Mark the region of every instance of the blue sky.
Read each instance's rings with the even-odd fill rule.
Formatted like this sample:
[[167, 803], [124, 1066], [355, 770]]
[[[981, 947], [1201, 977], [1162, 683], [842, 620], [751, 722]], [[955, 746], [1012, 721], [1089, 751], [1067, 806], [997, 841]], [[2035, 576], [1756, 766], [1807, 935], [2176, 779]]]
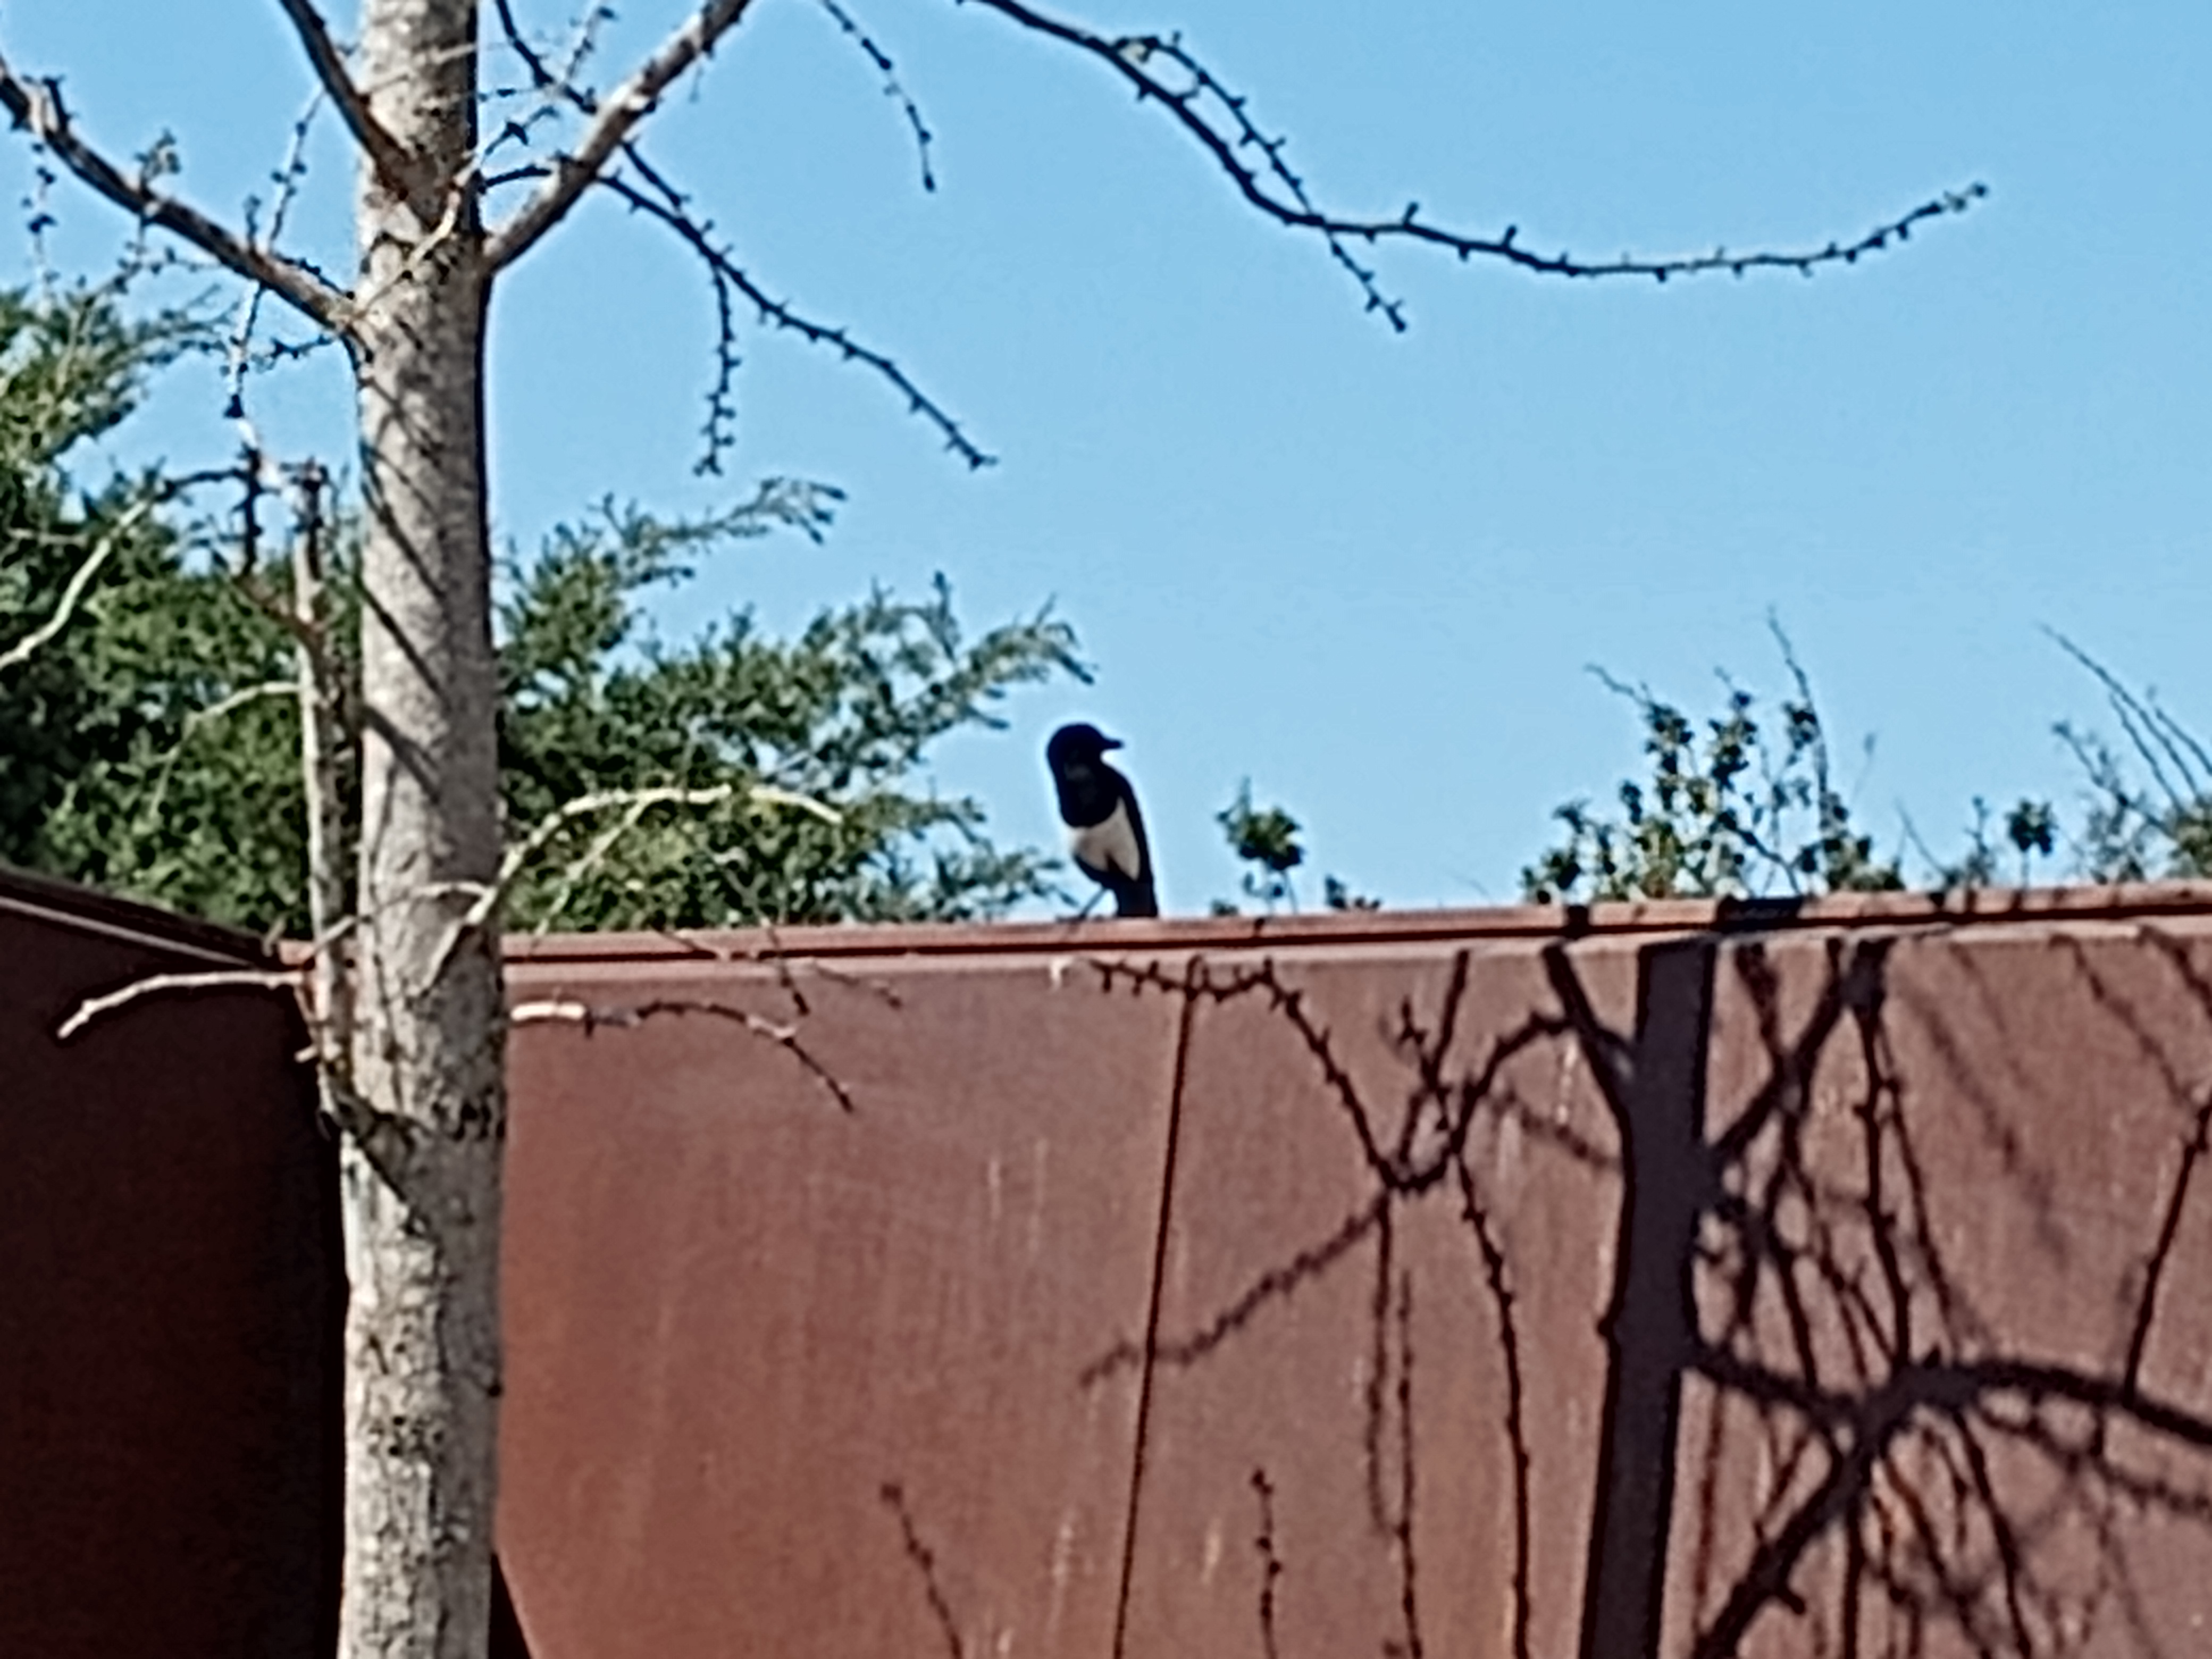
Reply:
[[[1278, 131], [1325, 204], [1388, 214], [1415, 198], [1437, 220], [1592, 254], [1825, 243], [1978, 179], [1993, 196], [1891, 254], [1824, 276], [1577, 285], [1396, 250], [1380, 262], [1413, 326], [1393, 336], [1316, 246], [1245, 210], [1200, 152], [1086, 60], [947, 0], [852, 0], [934, 131], [935, 194], [921, 191], [910, 133], [868, 65], [813, 0], [762, 0], [702, 81], [665, 111], [650, 142], [771, 290], [895, 356], [1000, 462], [971, 475], [878, 382], [788, 337], [747, 332], [739, 446], [720, 486], [692, 476], [713, 337], [709, 289], [678, 246], [605, 203], [585, 210], [510, 274], [495, 302], [490, 404], [496, 522], [524, 543], [603, 495], [701, 507], [774, 472], [831, 480], [851, 495], [830, 544], [755, 543], [719, 556], [663, 622], [678, 631], [744, 603], [781, 626], [878, 581], [912, 592], [943, 569], [976, 625], [1051, 602], [1079, 628], [1099, 680], [1021, 695], [1010, 732], [947, 744], [940, 783], [982, 794], [1008, 838], [1054, 838], [1038, 750], [1054, 723], [1085, 715], [1128, 739], [1172, 910], [1234, 890], [1213, 816], [1244, 777], [1305, 823], [1316, 865], [1400, 904], [1508, 901], [1562, 799], [1603, 795], [1637, 761], [1633, 719], [1584, 670], [1591, 663], [1705, 708], [1721, 666], [1764, 690], [1782, 682], [1765, 617], [1778, 614], [1816, 681], [1868, 823], [1893, 837], [1901, 811], [1948, 850], [1972, 797], [2073, 791], [2051, 720], [2099, 714], [2095, 690], [2040, 631], [2056, 626], [2212, 730], [2212, 9], [2179, 0], [2129, 5], [1482, 3], [1375, 0], [1358, 8], [1214, 0], [1082, 0], [1065, 11], [1108, 32], [1174, 29]], [[118, 153], [174, 133], [193, 200], [234, 211], [276, 162], [308, 84], [278, 9], [263, 0], [18, 0], [0, 14], [0, 46], [21, 70], [61, 73], [82, 128]], [[343, 382], [329, 363], [261, 385], [256, 411], [278, 448], [343, 450]], [[210, 383], [180, 375], [118, 448], [196, 463], [228, 446]], [[343, 270], [349, 164], [325, 122], [298, 246]], [[63, 263], [97, 264], [120, 232], [106, 205], [59, 187]], [[666, 0], [631, 0], [611, 32], [605, 79], [680, 15]], [[0, 149], [0, 185], [14, 200], [30, 177], [21, 140]], [[526, 21], [556, 32], [568, 10], [523, 0]]]

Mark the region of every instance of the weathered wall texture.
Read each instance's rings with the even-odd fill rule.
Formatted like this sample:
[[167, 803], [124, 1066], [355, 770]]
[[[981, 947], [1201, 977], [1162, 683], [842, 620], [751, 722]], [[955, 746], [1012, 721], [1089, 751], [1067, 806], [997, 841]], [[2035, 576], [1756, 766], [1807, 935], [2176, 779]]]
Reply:
[[2200, 1170], [2212, 1102], [2212, 906], [2204, 894], [2039, 895], [1965, 916], [1919, 899], [1825, 902], [1790, 917], [1676, 904], [1570, 919], [1540, 911], [1248, 923], [541, 942], [519, 963], [506, 1266], [510, 1370], [500, 1538], [524, 1626], [540, 1659], [571, 1655], [2187, 1655], [2212, 1650], [2212, 1195]]
[[[536, 1659], [775, 1656], [2197, 1656], [2212, 1647], [2212, 892], [2123, 891], [1984, 897], [1980, 915], [1903, 898], [1744, 913], [1698, 906], [1194, 923], [535, 941], [517, 945], [501, 1551]], [[0, 883], [0, 1655], [326, 1653], [335, 1614], [337, 1258], [333, 1182], [283, 998], [242, 992], [144, 1000], [61, 1047], [52, 1030], [82, 997], [147, 975], [251, 957], [233, 938], [9, 877]]]
[[64, 1046], [52, 1034], [82, 999], [155, 974], [263, 965], [248, 939], [9, 873], [0, 875], [0, 1655], [75, 1659], [328, 1653], [335, 1637], [338, 1450], [337, 1336], [342, 1291], [331, 1147], [314, 1127], [311, 1094], [292, 1061], [302, 1036], [285, 1000], [251, 991], [149, 999], [115, 1013]]

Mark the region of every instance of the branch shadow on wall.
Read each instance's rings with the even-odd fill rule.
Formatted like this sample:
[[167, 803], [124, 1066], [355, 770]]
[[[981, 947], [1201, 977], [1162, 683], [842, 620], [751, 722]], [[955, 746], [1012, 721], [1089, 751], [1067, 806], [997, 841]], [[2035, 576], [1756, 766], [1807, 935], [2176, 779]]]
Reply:
[[[1355, 1076], [1316, 996], [1275, 964], [1096, 963], [1103, 987], [1181, 999], [1188, 1012], [1255, 1002], [1305, 1058], [1315, 1105], [1340, 1122], [1357, 1155], [1365, 1194], [1189, 1326], [1117, 1341], [1079, 1380], [1200, 1368], [1311, 1283], [1355, 1272], [1368, 1279], [1362, 1471], [1371, 1524], [1390, 1540], [1398, 1579], [1395, 1626], [1379, 1645], [1412, 1659], [1426, 1650], [1413, 1506], [1426, 1479], [1414, 1413], [1416, 1276], [1397, 1243], [1413, 1206], [1445, 1206], [1462, 1231], [1504, 1385], [1492, 1415], [1510, 1478], [1511, 1551], [1492, 1571], [1515, 1659], [1531, 1656], [1538, 1480], [1569, 1478], [1534, 1463], [1528, 1412], [1544, 1382], [1528, 1376], [1515, 1300], [1528, 1276], [1486, 1194], [1479, 1137], [1510, 1121], [1538, 1153], [1607, 1176], [1614, 1193], [1609, 1300], [1591, 1310], [1604, 1348], [1604, 1403], [1595, 1454], [1577, 1628], [1583, 1659], [1677, 1652], [1698, 1659], [1768, 1651], [2029, 1659], [2074, 1650], [2172, 1653], [2135, 1559], [2142, 1521], [2212, 1540], [2212, 1416], [2144, 1382], [2191, 1194], [2212, 1133], [2212, 1089], [2161, 1049], [2172, 1143], [2159, 1149], [2160, 1198], [2139, 1230], [2125, 1349], [2094, 1365], [2054, 1358], [2037, 1330], [2001, 1328], [1979, 1306], [1940, 1216], [1971, 1197], [1932, 1190], [1924, 1105], [1900, 1073], [1889, 992], [1895, 937], [1822, 939], [1817, 984], [1796, 997], [1766, 938], [1719, 932], [1652, 943], [1638, 951], [1633, 1024], [1607, 1022], [1567, 942], [1542, 952], [1551, 1001], [1480, 1041], [1468, 1036], [1471, 956], [1462, 951], [1431, 1009], [1404, 1000], [1389, 1040], [1398, 1072], [1379, 1081]], [[1286, 1472], [1255, 1468], [1253, 1609], [1260, 1652], [1296, 1656], [1299, 1631], [1283, 1612], [1275, 1509]], [[1549, 1052], [1587, 1064], [1602, 1098], [1610, 1139], [1535, 1110], [1510, 1076], [1516, 1061]], [[1748, 1012], [1759, 1077], [1723, 1121], [1707, 1121], [1717, 985]], [[2078, 955], [2069, 970], [2101, 1016], [2158, 1037]], [[2212, 1026], [2212, 988], [2179, 946], [2161, 954], [2195, 1018]], [[2023, 1173], [2005, 1200], [2048, 1211], [2051, 1194]], [[1942, 1089], [1967, 1096], [1988, 1083], [1958, 1055]]]

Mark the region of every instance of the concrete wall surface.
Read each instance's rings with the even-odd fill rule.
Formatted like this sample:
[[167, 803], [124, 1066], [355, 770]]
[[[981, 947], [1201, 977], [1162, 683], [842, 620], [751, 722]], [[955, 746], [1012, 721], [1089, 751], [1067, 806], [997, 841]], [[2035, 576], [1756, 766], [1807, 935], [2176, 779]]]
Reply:
[[287, 998], [245, 988], [143, 998], [101, 1018], [66, 1044], [54, 1032], [84, 1000], [159, 975], [270, 967], [253, 940], [12, 872], [0, 872], [0, 1655], [23, 1659], [127, 1659], [329, 1653], [335, 1645], [339, 1457], [338, 1335], [343, 1302], [331, 1146], [314, 1127], [311, 1091], [294, 1060], [303, 1036]]
[[519, 941], [505, 1273], [509, 1357], [499, 1537], [523, 1627], [538, 1656], [1279, 1656], [2199, 1655], [2212, 1643], [2212, 1196], [2202, 1170], [2212, 1107], [2212, 896], [2202, 888], [2042, 894], [1352, 917]]

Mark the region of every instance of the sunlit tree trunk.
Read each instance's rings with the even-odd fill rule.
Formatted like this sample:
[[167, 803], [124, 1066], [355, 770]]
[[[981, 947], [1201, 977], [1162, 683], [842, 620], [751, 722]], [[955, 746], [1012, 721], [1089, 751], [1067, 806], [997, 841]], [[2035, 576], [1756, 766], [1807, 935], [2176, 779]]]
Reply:
[[356, 216], [360, 262], [354, 342], [366, 526], [362, 559], [363, 811], [359, 868], [360, 941], [353, 1081], [378, 1131], [344, 1149], [350, 1293], [346, 1335], [346, 1522], [342, 1651], [349, 1659], [481, 1656], [487, 1638], [500, 1360], [497, 1267], [505, 1115], [501, 975], [494, 927], [466, 922], [496, 878], [500, 853], [484, 472], [483, 327], [489, 283], [472, 187], [477, 55], [476, 0], [365, 0], [358, 74], [372, 109], [410, 163], [405, 178], [364, 163]]

